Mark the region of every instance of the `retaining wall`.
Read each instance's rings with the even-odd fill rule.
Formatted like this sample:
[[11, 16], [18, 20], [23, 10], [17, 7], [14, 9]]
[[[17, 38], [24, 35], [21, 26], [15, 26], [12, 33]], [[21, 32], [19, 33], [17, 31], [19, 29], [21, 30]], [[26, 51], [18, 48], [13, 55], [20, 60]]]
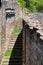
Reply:
[[23, 65], [43, 65], [43, 40], [41, 39], [40, 38], [40, 34], [36, 32], [37, 30], [38, 29], [33, 27], [33, 29], [30, 29], [29, 24], [27, 24], [23, 19]]

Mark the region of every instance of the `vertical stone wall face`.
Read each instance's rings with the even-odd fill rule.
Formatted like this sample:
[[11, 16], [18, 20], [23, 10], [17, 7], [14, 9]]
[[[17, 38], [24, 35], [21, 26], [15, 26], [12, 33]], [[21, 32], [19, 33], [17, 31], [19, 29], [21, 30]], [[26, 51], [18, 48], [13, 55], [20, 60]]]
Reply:
[[[4, 50], [6, 49], [4, 48], [5, 44], [4, 44], [5, 43], [5, 34], [6, 34], [5, 30], [6, 28], [5, 25], [7, 24], [5, 23], [6, 21], [5, 20], [6, 18], [5, 18], [5, 9], [3, 8], [3, 5], [1, 4], [1, 7], [0, 7], [0, 63], [1, 63], [2, 55], [3, 55]], [[2, 2], [1, 2], [2, 3]]]
[[25, 38], [26, 44], [26, 65], [30, 65], [30, 63], [28, 62], [30, 62], [29, 58], [30, 56], [30, 52], [29, 54], [30, 50], [30, 32], [28, 30], [27, 25], [25, 28], [25, 32], [26, 40]]
[[10, 8], [14, 9], [15, 1], [16, 0], [9, 0], [5, 1], [7, 0], [2, 0], [3, 4], [4, 2], [5, 8], [6, 10], [6, 8]]
[[0, 7], [0, 56], [1, 54], [1, 36], [2, 24], [2, 16], [1, 12], [2, 14], [2, 9]]
[[1, 10], [0, 15], [0, 24], [1, 28], [0, 26], [1, 35], [0, 33], [1, 42], [1, 46], [0, 44], [1, 48], [1, 54], [3, 54], [5, 47], [4, 49], [5, 44], [3, 43], [5, 43], [6, 31], [6, 19], [5, 15], [6, 17], [5, 10], [5, 9], [3, 1], [0, 2], [2, 2], [0, 12]]
[[[28, 24], [25, 23], [27, 22], [23, 22], [23, 59], [25, 59], [25, 63], [23, 60], [23, 65], [43, 65], [43, 40], [40, 39], [40, 35], [37, 33], [35, 28], [31, 29], [30, 28]], [[24, 56], [25, 56], [25, 57], [24, 58]]]
[[25, 46], [26, 48], [25, 39], [25, 31], [24, 33], [25, 29], [25, 22], [23, 20], [23, 65], [26, 63], [26, 49]]

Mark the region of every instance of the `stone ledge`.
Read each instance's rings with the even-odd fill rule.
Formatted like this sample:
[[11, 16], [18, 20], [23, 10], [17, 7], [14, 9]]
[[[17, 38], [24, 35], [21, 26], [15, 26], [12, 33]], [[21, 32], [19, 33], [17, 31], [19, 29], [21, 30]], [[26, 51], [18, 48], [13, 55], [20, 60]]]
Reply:
[[38, 30], [36, 32], [40, 34], [40, 37], [43, 41], [43, 22], [41, 22], [36, 19], [34, 19], [28, 16], [23, 16], [23, 18], [27, 25], [29, 25], [30, 29], [36, 28]]

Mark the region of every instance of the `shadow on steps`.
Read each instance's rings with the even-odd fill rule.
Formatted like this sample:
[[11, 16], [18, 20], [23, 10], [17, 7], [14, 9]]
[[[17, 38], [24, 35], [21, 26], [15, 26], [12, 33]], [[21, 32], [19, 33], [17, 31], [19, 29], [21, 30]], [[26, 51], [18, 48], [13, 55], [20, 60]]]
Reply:
[[18, 36], [14, 46], [12, 52], [9, 62], [9, 65], [22, 65], [22, 30], [21, 32]]

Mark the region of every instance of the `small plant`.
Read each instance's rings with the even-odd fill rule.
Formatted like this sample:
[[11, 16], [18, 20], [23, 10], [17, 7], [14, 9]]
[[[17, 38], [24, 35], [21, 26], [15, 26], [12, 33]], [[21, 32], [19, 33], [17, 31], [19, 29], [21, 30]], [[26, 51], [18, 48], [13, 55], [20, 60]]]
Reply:
[[5, 52], [5, 56], [11, 56], [12, 51], [13, 50], [9, 49]]
[[17, 29], [16, 29], [11, 33], [15, 35], [16, 35], [20, 34], [21, 30]]

